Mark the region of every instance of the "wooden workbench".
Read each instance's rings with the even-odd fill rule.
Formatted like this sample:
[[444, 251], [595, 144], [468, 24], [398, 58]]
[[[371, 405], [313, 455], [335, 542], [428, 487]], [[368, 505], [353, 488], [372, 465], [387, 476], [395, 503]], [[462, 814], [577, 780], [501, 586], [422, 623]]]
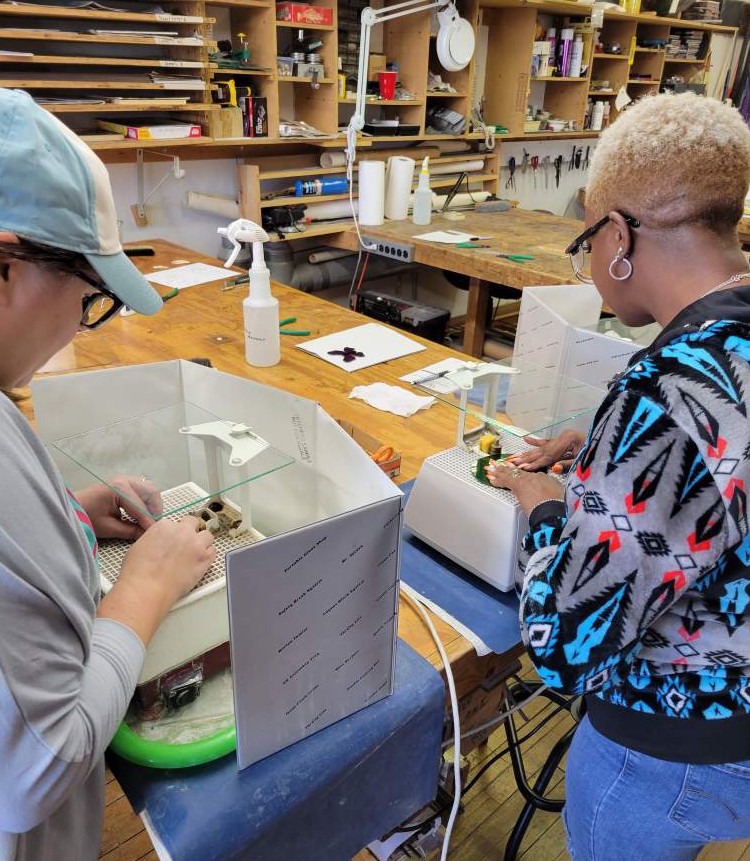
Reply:
[[[484, 339], [488, 295], [492, 284], [500, 284], [520, 290], [527, 286], [569, 284], [574, 281], [569, 261], [564, 252], [565, 247], [584, 229], [581, 221], [515, 208], [502, 213], [486, 213], [466, 212], [463, 220], [456, 221], [434, 214], [430, 226], [418, 226], [409, 221], [388, 221], [377, 227], [361, 227], [362, 235], [386, 241], [407, 242], [414, 246], [414, 262], [469, 276], [470, 280], [466, 323], [463, 346], [464, 352], [474, 356], [481, 356]], [[487, 238], [478, 242], [492, 246], [486, 249], [464, 249], [413, 238], [417, 235], [436, 230], [455, 230]], [[359, 250], [359, 242], [356, 231], [352, 228], [330, 238], [329, 244], [349, 250]], [[513, 262], [496, 256], [499, 252], [532, 254], [535, 259], [525, 262]]]
[[[225, 292], [222, 281], [183, 290], [154, 317], [118, 316], [99, 330], [82, 333], [46, 366], [52, 373], [207, 356], [216, 368], [315, 400], [334, 418], [346, 420], [402, 451], [400, 482], [414, 478], [424, 457], [454, 445], [457, 416], [455, 409], [439, 402], [407, 419], [383, 412], [347, 396], [354, 386], [380, 381], [403, 386], [398, 377], [450, 356], [462, 355], [437, 344], [415, 337], [427, 350], [350, 374], [295, 347], [304, 337], [282, 336], [282, 362], [271, 368], [251, 368], [244, 360], [242, 301], [246, 294], [247, 284]], [[312, 338], [369, 322], [367, 318], [299, 290], [276, 284], [272, 290], [279, 300], [281, 318], [297, 317], [291, 328], [310, 330]], [[514, 664], [522, 645], [501, 656], [493, 654], [479, 658], [471, 645], [444, 622], [435, 618], [436, 627], [445, 645], [456, 680], [459, 697], [469, 694], [490, 677], [495, 677]], [[398, 634], [439, 669], [442, 663], [427, 627], [408, 602], [401, 599]], [[153, 257], [133, 258], [144, 272], [189, 262], [204, 262], [217, 265], [218, 260], [158, 239], [151, 242], [157, 253]]]

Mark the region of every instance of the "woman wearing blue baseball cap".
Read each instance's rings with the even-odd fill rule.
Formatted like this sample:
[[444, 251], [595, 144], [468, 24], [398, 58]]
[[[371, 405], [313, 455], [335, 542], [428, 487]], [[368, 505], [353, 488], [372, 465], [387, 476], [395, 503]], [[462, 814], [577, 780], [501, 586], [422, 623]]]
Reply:
[[[200, 580], [216, 556], [210, 532], [197, 530], [197, 520], [154, 520], [162, 512], [158, 490], [142, 479], [119, 478], [124, 496], [138, 495], [155, 518], [145, 516], [103, 484], [72, 496], [31, 428], [9, 398], [0, 394], [0, 781], [0, 861], [87, 861], [98, 857], [103, 813], [103, 754], [125, 712], [141, 670], [146, 646], [171, 606]], [[126, 257], [118, 240], [116, 215], [106, 168], [74, 134], [20, 91], [0, 90], [0, 389], [7, 391], [27, 384], [35, 372], [82, 328], [98, 328], [125, 304], [142, 314], [154, 314], [162, 306], [159, 296]], [[100, 601], [96, 538], [134, 539], [115, 587]], [[123, 521], [121, 507], [135, 519]]]

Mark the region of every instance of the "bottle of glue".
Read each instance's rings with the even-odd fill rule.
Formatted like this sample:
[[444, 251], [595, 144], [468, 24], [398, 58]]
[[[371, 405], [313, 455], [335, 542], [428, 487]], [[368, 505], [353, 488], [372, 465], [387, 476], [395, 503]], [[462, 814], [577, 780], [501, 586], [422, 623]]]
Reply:
[[421, 225], [428, 225], [431, 220], [431, 216], [433, 200], [432, 192], [430, 188], [430, 180], [428, 163], [429, 161], [429, 156], [425, 156], [420, 173], [417, 188], [414, 194], [412, 218], [414, 224]]
[[280, 360], [279, 310], [278, 301], [271, 293], [270, 284], [270, 274], [264, 260], [263, 242], [270, 240], [267, 233], [255, 223], [247, 219], [238, 219], [225, 228], [219, 228], [218, 232], [229, 240], [233, 246], [233, 251], [224, 265], [230, 268], [239, 253], [243, 242], [253, 242], [252, 263], [249, 273], [249, 294], [243, 301], [245, 352], [246, 361], [252, 366], [265, 367], [277, 364]]

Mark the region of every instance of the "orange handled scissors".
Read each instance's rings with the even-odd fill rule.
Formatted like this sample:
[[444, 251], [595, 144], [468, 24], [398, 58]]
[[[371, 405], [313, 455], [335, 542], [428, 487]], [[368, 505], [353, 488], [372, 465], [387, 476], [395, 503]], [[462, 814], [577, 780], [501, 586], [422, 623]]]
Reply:
[[393, 446], [383, 445], [371, 454], [371, 459], [376, 463], [381, 464], [386, 462], [392, 458], [394, 453]]

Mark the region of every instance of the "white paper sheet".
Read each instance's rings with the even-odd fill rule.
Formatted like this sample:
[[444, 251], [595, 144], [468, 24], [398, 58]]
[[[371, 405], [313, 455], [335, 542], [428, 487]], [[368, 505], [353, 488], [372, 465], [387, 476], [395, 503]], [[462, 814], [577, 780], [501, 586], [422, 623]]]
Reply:
[[449, 358], [432, 364], [419, 370], [400, 377], [403, 381], [415, 384], [419, 384], [420, 388], [447, 394], [457, 390], [457, 385], [445, 378], [445, 374], [465, 367], [466, 362], [456, 358]]
[[414, 236], [413, 239], [419, 239], [438, 243], [455, 245], [459, 243], [470, 242], [473, 238], [472, 234], [468, 233], [444, 231], [434, 231]]
[[[374, 323], [363, 325], [304, 342], [295, 346], [341, 368], [345, 371], [351, 372], [424, 350], [425, 347], [409, 338], [384, 326]], [[356, 352], [351, 361], [344, 361], [344, 350]], [[336, 351], [337, 355], [331, 355], [331, 351]]]
[[161, 270], [159, 270], [145, 274], [146, 279], [163, 286], [180, 289], [220, 280], [226, 280], [237, 277], [236, 273], [231, 270], [203, 263], [194, 263]]

